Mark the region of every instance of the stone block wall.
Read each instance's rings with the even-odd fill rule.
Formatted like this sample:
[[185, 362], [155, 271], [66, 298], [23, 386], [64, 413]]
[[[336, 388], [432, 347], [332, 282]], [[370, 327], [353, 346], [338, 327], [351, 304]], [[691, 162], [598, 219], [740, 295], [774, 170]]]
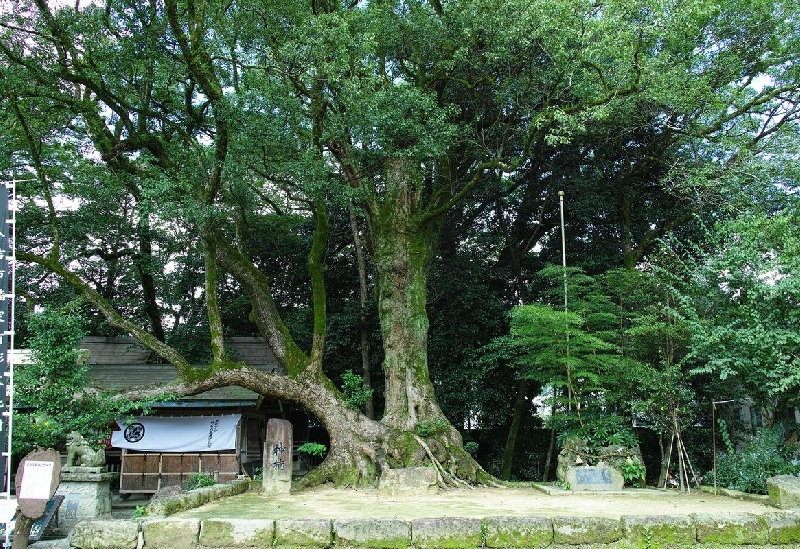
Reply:
[[179, 512], [197, 507], [218, 499], [243, 493], [252, 488], [252, 482], [244, 480], [223, 484], [218, 484], [208, 487], [201, 488], [166, 497], [153, 499], [145, 508], [144, 516], [169, 516]]
[[327, 548], [340, 547], [388, 549], [519, 548], [582, 547], [646, 548], [650, 549], [692, 547], [800, 547], [800, 513], [776, 513], [761, 516], [746, 514], [711, 514], [684, 516], [626, 516], [618, 520], [582, 517], [492, 517], [481, 519], [447, 518], [405, 520], [397, 519], [357, 519], [211, 520], [159, 518], [124, 521], [90, 521], [79, 523], [70, 536], [70, 547], [82, 549], [209, 549], [213, 548], [246, 549], [282, 547], [287, 548]]

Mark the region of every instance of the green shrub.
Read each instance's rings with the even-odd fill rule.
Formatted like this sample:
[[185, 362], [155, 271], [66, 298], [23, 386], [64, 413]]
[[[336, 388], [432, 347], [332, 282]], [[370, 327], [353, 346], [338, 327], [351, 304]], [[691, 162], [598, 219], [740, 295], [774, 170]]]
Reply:
[[214, 478], [204, 473], [196, 473], [188, 480], [185, 487], [187, 491], [192, 490], [199, 488], [213, 486], [216, 482]]
[[561, 480], [557, 480], [553, 482], [553, 485], [559, 487], [563, 488], [563, 490], [567, 491], [571, 490], [571, 484], [567, 482], [559, 481]]
[[86, 329], [86, 320], [79, 303], [74, 302], [60, 308], [47, 308], [30, 316], [28, 320], [28, 344], [31, 351], [30, 363], [22, 365], [15, 370], [12, 452], [16, 460], [38, 447], [62, 447], [68, 434], [74, 430], [84, 436], [89, 443], [100, 447], [107, 434], [107, 427], [112, 419], [125, 416], [132, 409], [146, 407], [133, 402], [119, 402], [104, 394], [87, 390], [90, 383], [85, 353], [80, 348]]
[[473, 441], [469, 441], [464, 444], [464, 450], [468, 453], [474, 458], [476, 459], [479, 446], [477, 442]]
[[[785, 474], [800, 474], [800, 466], [792, 452], [785, 444], [781, 427], [758, 429], [745, 451], [736, 451], [730, 443], [725, 422], [719, 422], [720, 427], [723, 434], [722, 438], [727, 447], [727, 451], [717, 456], [717, 484], [727, 488], [746, 492], [763, 494], [767, 493], [766, 480], [773, 476]], [[710, 474], [705, 477], [710, 479]]]
[[298, 453], [302, 453], [319, 458], [322, 458], [327, 450], [326, 446], [322, 444], [314, 442], [306, 442], [297, 448]]
[[626, 460], [621, 462], [620, 467], [625, 484], [636, 487], [643, 487], [645, 484], [645, 479], [646, 469], [643, 463], [636, 459], [630, 457]]
[[584, 425], [563, 431], [559, 435], [559, 445], [563, 446], [564, 441], [571, 437], [577, 437], [587, 442], [590, 454], [598, 454], [601, 447], [619, 445], [628, 448], [638, 448], [638, 439], [631, 426], [629, 421], [618, 415], [610, 414], [592, 418], [586, 418]]
[[347, 370], [341, 375], [342, 383], [342, 392], [346, 403], [352, 408], [356, 410], [363, 411], [367, 402], [374, 391], [365, 385], [362, 377], [353, 373], [352, 370]]
[[447, 420], [440, 418], [418, 422], [416, 426], [416, 434], [424, 438], [437, 435], [445, 432], [449, 426]]

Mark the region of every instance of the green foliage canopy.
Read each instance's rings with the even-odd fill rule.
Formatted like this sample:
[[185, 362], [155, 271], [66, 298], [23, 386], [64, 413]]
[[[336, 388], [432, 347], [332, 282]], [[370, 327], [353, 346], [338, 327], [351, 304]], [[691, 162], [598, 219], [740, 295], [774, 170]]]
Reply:
[[[532, 274], [558, 249], [553, 236], [555, 193], [562, 185], [574, 199], [568, 234], [575, 265], [584, 259], [589, 273], [648, 260], [658, 238], [676, 230], [694, 238], [698, 220], [735, 218], [737, 206], [764, 189], [741, 181], [771, 172], [763, 158], [787, 158], [787, 134], [795, 133], [799, 107], [797, 2], [691, 0], [687, 2], [476, 0], [388, 2], [203, 2], [113, 2], [62, 7], [24, 0], [0, 15], [0, 116], [4, 137], [0, 169], [32, 176], [19, 185], [21, 286], [33, 298], [65, 302], [79, 293], [94, 306], [93, 331], [132, 333], [194, 383], [193, 361], [209, 360], [221, 370], [230, 366], [222, 335], [256, 331], [267, 339], [291, 378], [306, 374], [324, 389], [333, 385], [322, 372], [329, 329], [327, 267], [346, 257], [344, 239], [330, 238], [336, 215], [351, 205], [364, 218], [376, 292], [375, 311], [383, 340], [387, 417], [407, 430], [428, 418], [411, 417], [418, 408], [438, 416], [428, 377], [428, 277], [444, 234], [448, 244], [498, 261], [492, 309], [540, 299]], [[531, 356], [518, 370], [542, 382], [572, 384], [558, 369], [561, 362], [578, 376], [582, 397], [600, 390], [609, 399], [616, 358], [636, 355], [627, 338], [608, 329], [609, 304], [600, 300], [578, 318], [542, 312], [539, 334], [516, 334], [530, 345], [507, 353]], [[274, 378], [258, 389], [302, 402], [304, 385]], [[546, 345], [541, 336], [555, 337], [557, 324], [572, 332], [574, 353]], [[730, 330], [694, 347], [697, 360], [714, 355], [713, 340], [734, 337], [735, 321]], [[717, 358], [707, 362], [727, 378], [745, 366]], [[343, 274], [335, 295], [340, 305], [353, 295]], [[792, 375], [772, 378], [777, 392], [796, 387]], [[464, 378], [443, 369], [438, 378], [453, 385]], [[785, 352], [772, 358], [790, 371], [794, 362]], [[494, 335], [503, 321], [479, 319]], [[453, 398], [460, 414], [473, 403]], [[659, 339], [639, 331], [638, 341]], [[459, 219], [444, 218], [459, 207]]]
[[104, 444], [113, 420], [124, 416], [134, 409], [146, 409], [146, 404], [117, 400], [92, 389], [87, 374], [86, 355], [79, 349], [84, 333], [84, 320], [80, 310], [70, 309], [62, 310], [46, 309], [30, 318], [30, 363], [18, 368], [15, 374], [15, 406], [13, 443], [15, 456], [20, 457], [37, 447], [60, 447], [70, 432], [77, 431], [94, 444]]
[[797, 202], [793, 200], [785, 209], [768, 215], [757, 213], [720, 225], [709, 235], [713, 242], [712, 250], [687, 265], [683, 279], [676, 282], [680, 303], [679, 310], [685, 317], [691, 336], [687, 362], [694, 365], [694, 374], [712, 373], [733, 386], [739, 385], [746, 394], [773, 412], [798, 404], [797, 394], [800, 387], [800, 359], [796, 350], [800, 347], [800, 287], [797, 275], [800, 270]]

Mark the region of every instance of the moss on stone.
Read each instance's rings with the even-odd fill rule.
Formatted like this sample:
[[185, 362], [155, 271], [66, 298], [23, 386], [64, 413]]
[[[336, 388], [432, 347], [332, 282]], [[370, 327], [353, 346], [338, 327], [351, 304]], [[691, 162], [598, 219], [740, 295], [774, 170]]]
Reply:
[[328, 547], [332, 545], [333, 539], [331, 521], [323, 519], [285, 519], [276, 521], [275, 526], [275, 545], [284, 546], [323, 547]]
[[275, 522], [270, 520], [226, 520], [211, 519], [202, 521], [199, 542], [202, 547], [229, 549], [235, 547], [272, 547], [274, 540]]
[[712, 515], [708, 514], [697, 514], [692, 516], [695, 521], [697, 529], [697, 541], [701, 543], [714, 543], [734, 545], [766, 545], [768, 541], [768, 526], [766, 520], [762, 517], [749, 514]]
[[193, 549], [197, 546], [200, 527], [199, 521], [194, 519], [165, 519], [161, 520], [146, 521], [143, 526], [143, 537], [145, 545], [148, 549]]
[[554, 537], [555, 543], [578, 545], [596, 543], [613, 543], [621, 539], [622, 535], [621, 520], [591, 517], [557, 517], [553, 519]]
[[198, 507], [214, 500], [242, 493], [251, 488], [251, 483], [244, 481], [234, 481], [229, 484], [220, 484], [187, 492], [174, 496], [154, 499], [145, 509], [144, 516], [169, 516], [179, 512]]
[[793, 513], [789, 515], [768, 515], [764, 517], [768, 525], [768, 532], [769, 542], [773, 544], [800, 544], [800, 514]]
[[208, 520], [201, 523], [200, 544], [206, 547], [231, 547], [235, 545], [233, 533], [234, 529], [233, 524], [228, 521], [214, 520]]
[[138, 544], [138, 537], [140, 526], [139, 521], [119, 520], [110, 520], [106, 521], [96, 520], [84, 520], [77, 523], [70, 534], [70, 542], [72, 547], [78, 547], [84, 549], [136, 549]]
[[378, 549], [405, 549], [411, 544], [411, 528], [409, 522], [398, 519], [367, 519], [347, 519], [335, 520], [333, 526], [336, 545], [350, 547], [368, 547]]
[[626, 516], [622, 518], [624, 537], [636, 547], [643, 549], [665, 549], [685, 545], [695, 545], [697, 536], [695, 524], [690, 517], [679, 515], [674, 516]]
[[551, 520], [543, 517], [488, 517], [483, 520], [484, 546], [492, 548], [507, 548], [512, 547], [539, 548], [549, 547], [553, 542], [553, 526]]
[[483, 532], [482, 521], [478, 519], [458, 518], [446, 517], [448, 518], [429, 518], [412, 520], [412, 533], [413, 545], [420, 548], [453, 549], [475, 548], [483, 546]]

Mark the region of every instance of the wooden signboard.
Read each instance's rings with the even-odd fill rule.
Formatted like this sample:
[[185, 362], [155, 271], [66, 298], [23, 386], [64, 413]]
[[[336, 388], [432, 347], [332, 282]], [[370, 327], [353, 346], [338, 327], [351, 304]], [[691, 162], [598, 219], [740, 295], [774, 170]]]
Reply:
[[59, 453], [52, 449], [31, 452], [23, 459], [18, 468], [15, 483], [18, 506], [22, 515], [32, 519], [38, 519], [45, 514], [47, 504], [58, 488], [61, 470], [61, 462]]
[[46, 514], [49, 502], [56, 491], [60, 482], [61, 464], [60, 455], [55, 449], [32, 451], [23, 459], [18, 468], [15, 483], [17, 498], [18, 510], [12, 549], [27, 549], [29, 536], [35, 521]]

